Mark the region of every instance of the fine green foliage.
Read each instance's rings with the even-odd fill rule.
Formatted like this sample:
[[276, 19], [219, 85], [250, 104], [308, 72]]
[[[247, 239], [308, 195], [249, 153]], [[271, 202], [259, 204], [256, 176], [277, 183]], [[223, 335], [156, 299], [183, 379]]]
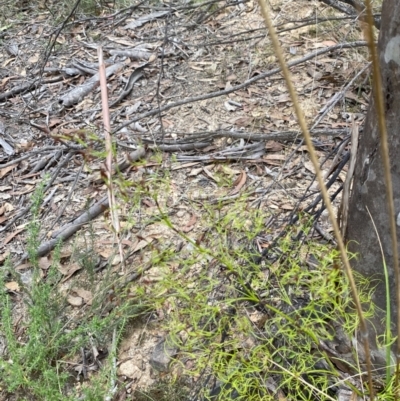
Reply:
[[[102, 313], [106, 291], [101, 291], [96, 294], [91, 307], [77, 317], [69, 313], [65, 297], [56, 289], [61, 276], [57, 268], [60, 258], [60, 245], [53, 253], [52, 263], [44, 276], [39, 266], [37, 255], [37, 248], [39, 244], [39, 218], [40, 208], [43, 197], [44, 180], [38, 187], [32, 198], [31, 221], [28, 227], [27, 245], [29, 258], [32, 269], [31, 279], [27, 282], [23, 282], [18, 274], [13, 270], [9, 260], [1, 271], [0, 284], [0, 308], [1, 312], [0, 331], [6, 343], [6, 353], [0, 357], [0, 387], [8, 393], [16, 396], [20, 400], [40, 400], [57, 401], [76, 400], [82, 393], [86, 400], [100, 400], [110, 392], [109, 377], [115, 375], [112, 364], [103, 360], [103, 367], [90, 382], [90, 385], [84, 385], [78, 393], [74, 385], [72, 360], [82, 349], [107, 348], [111, 340], [111, 334], [116, 332], [118, 340], [127, 322], [149, 308], [143, 302], [140, 306], [132, 296], [127, 300], [125, 294], [121, 293], [118, 300], [119, 304], [108, 314]], [[19, 308], [16, 312], [14, 297], [6, 291], [6, 283], [11, 280], [19, 282], [23, 302], [17, 299]]]
[[[321, 341], [328, 342], [333, 340], [335, 335], [334, 323], [341, 322], [344, 332], [350, 336], [357, 329], [358, 320], [352, 304], [349, 287], [345, 276], [335, 265], [338, 261], [337, 251], [314, 241], [299, 242], [292, 238], [301, 231], [307, 239], [310, 229], [307, 219], [279, 242], [275, 260], [262, 264], [254, 263], [255, 252], [248, 246], [255, 238], [267, 216], [256, 210], [248, 210], [245, 199], [224, 210], [207, 218], [212, 224], [203, 240], [204, 245], [197, 245], [183, 234], [190, 247], [184, 261], [180, 260], [180, 272], [172, 276], [167, 271], [161, 284], [166, 306], [172, 311], [166, 326], [181, 352], [176, 364], [187, 373], [196, 377], [211, 375], [220, 383], [219, 400], [228, 399], [234, 395], [239, 400], [268, 400], [271, 396], [265, 382], [268, 377], [273, 378], [289, 399], [309, 400], [316, 395], [321, 399], [331, 399], [330, 390], [339, 380], [339, 375], [334, 365], [323, 349], [318, 346]], [[359, 280], [363, 304], [369, 302], [366, 281]], [[349, 371], [358, 372], [358, 359], [346, 361]], [[309, 258], [316, 261], [316, 265], [306, 265]], [[208, 389], [205, 385], [203, 393], [207, 400]], [[172, 223], [166, 219], [167, 225], [173, 227]]]

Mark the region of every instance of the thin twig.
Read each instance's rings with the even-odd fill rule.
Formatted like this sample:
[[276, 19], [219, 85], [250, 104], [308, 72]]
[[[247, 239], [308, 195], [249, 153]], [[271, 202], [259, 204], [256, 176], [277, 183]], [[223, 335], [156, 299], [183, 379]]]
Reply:
[[110, 117], [107, 87], [107, 82], [105, 65], [103, 59], [103, 51], [101, 45], [98, 49], [99, 71], [99, 76], [101, 92], [102, 108], [106, 154], [105, 170], [107, 190], [111, 212], [111, 221], [114, 228], [119, 250], [121, 261], [123, 261], [123, 254], [122, 245], [120, 237], [121, 226], [120, 225], [114, 188], [112, 179], [113, 163], [114, 159], [113, 148], [111, 133]]

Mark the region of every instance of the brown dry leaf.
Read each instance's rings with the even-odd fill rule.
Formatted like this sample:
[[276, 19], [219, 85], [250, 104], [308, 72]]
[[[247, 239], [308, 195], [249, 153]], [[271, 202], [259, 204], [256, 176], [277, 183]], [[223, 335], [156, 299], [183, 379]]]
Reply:
[[197, 220], [197, 218], [195, 214], [193, 213], [190, 220], [187, 224], [187, 225], [182, 228], [182, 230], [184, 233], [188, 233], [189, 232], [193, 229], [195, 224]]
[[364, 105], [368, 105], [367, 104], [360, 96], [358, 96], [350, 91], [347, 91], [345, 94], [345, 98], [348, 99], [349, 99], [362, 104]]
[[209, 168], [203, 167], [203, 170], [206, 175], [211, 179], [215, 181], [217, 184], [219, 181], [218, 177], [216, 177], [207, 169]]
[[194, 70], [201, 71], [205, 70], [204, 69], [203, 67], [199, 67], [195, 65], [194, 65], [191, 63], [188, 64], [189, 68], [190, 68]]
[[38, 52], [37, 54], [35, 54], [30, 57], [29, 56], [28, 62], [32, 64], [34, 63], [38, 63], [36, 62], [38, 61], [40, 56], [39, 56]]
[[83, 299], [81, 297], [77, 296], [68, 295], [67, 300], [68, 303], [73, 306], [81, 306], [83, 303]]
[[39, 259], [38, 264], [41, 269], [46, 270], [51, 266], [51, 264], [50, 260], [46, 257], [42, 257], [40, 258]]
[[[97, 241], [97, 244], [111, 245], [115, 245], [116, 243], [116, 241], [112, 240], [104, 240], [100, 241]], [[128, 240], [121, 240], [121, 242], [123, 245], [132, 246], [132, 241]], [[100, 250], [102, 250], [101, 248]]]
[[[249, 87], [248, 91], [240, 90], [236, 91], [237, 96], [241, 97], [248, 98], [251, 96], [251, 92], [252, 92], [250, 88]], [[249, 93], [250, 91], [250, 95]]]
[[9, 192], [9, 195], [14, 196], [18, 196], [33, 192], [35, 188], [33, 185], [26, 185], [24, 190], [12, 192]]
[[5, 286], [9, 291], [18, 292], [20, 291], [20, 288], [18, 283], [14, 281], [10, 282], [7, 282], [5, 285]]
[[1, 254], [0, 255], [0, 262], [3, 262], [10, 254], [9, 250], [7, 250], [7, 251]]
[[314, 79], [315, 80], [320, 80], [322, 78], [323, 74], [319, 71], [318, 71], [311, 67], [308, 67], [306, 71], [310, 77]]
[[90, 305], [92, 304], [93, 296], [92, 292], [84, 289], [83, 288], [79, 288], [75, 289], [74, 287], [73, 291], [80, 297], [84, 300], [86, 304]]
[[337, 44], [337, 42], [328, 40], [327, 41], [319, 42], [314, 44], [314, 48], [321, 48], [333, 46]]
[[320, 42], [324, 45], [328, 47], [337, 45], [337, 42], [332, 40], [327, 40], [322, 42]]
[[15, 168], [16, 168], [18, 164], [16, 164], [0, 169], [0, 178], [2, 178]]
[[132, 46], [132, 42], [133, 41], [122, 38], [121, 38], [114, 36], [108, 36], [108, 40], [116, 43], [130, 47]]
[[350, 127], [350, 124], [345, 122], [340, 122], [336, 123], [332, 123], [331, 125], [333, 129], [334, 128]]
[[178, 164], [180, 163], [174, 164], [171, 168], [171, 170], [177, 170], [186, 168], [191, 167], [195, 165], [199, 165], [201, 163], [199, 162], [189, 162], [191, 163]]
[[283, 149], [283, 145], [281, 143], [274, 141], [270, 140], [272, 141], [267, 141], [265, 145], [265, 149], [270, 150], [268, 151], [275, 152], [280, 151]]
[[281, 165], [280, 161], [283, 161], [287, 158], [283, 155], [277, 154], [269, 154], [264, 156], [263, 155], [262, 161], [263, 161], [268, 164], [275, 166], [279, 166]]
[[286, 103], [291, 101], [291, 98], [289, 94], [285, 93], [282, 94], [278, 96], [274, 99], [276, 103]]
[[72, 252], [69, 250], [62, 250], [60, 254], [60, 260], [64, 260], [68, 258], [72, 255]]
[[120, 255], [119, 254], [115, 254], [112, 256], [111, 265], [114, 266], [118, 265], [120, 264], [122, 260]]
[[248, 126], [252, 124], [252, 118], [250, 117], [239, 117], [233, 121], [233, 124], [240, 127], [244, 127]]
[[3, 245], [5, 245], [9, 243], [14, 237], [23, 231], [24, 231], [25, 228], [24, 227], [22, 228], [17, 230], [9, 234], [5, 239], [3, 243]]
[[59, 118], [53, 118], [49, 120], [48, 126], [49, 128], [53, 128], [58, 125], [62, 123], [65, 120], [63, 120]]
[[217, 149], [217, 146], [213, 145], [209, 145], [211, 146], [208, 146], [204, 148], [203, 148], [200, 150], [202, 154], [203, 153], [207, 153], [213, 151]]
[[167, 128], [174, 126], [174, 122], [168, 119], [164, 118], [163, 117], [162, 122], [164, 127]]
[[4, 194], [0, 193], [0, 199], [3, 200], [10, 199], [11, 197], [11, 195], [7, 193], [8, 194]]
[[[149, 237], [146, 239], [141, 238], [140, 241], [137, 237], [132, 243], [132, 241], [126, 241], [128, 240], [123, 241], [124, 244], [128, 244], [128, 242], [132, 250], [131, 252], [134, 253], [142, 249], [149, 244], [155, 239], [153, 238]], [[98, 249], [97, 251], [103, 258], [107, 260], [113, 257], [113, 265], [120, 263], [120, 258], [115, 254], [115, 250], [112, 248], [101, 248], [103, 249]], [[111, 241], [103, 241], [106, 243], [111, 243]]]
[[139, 242], [132, 252], [133, 253], [138, 251], [144, 248], [152, 242], [154, 241], [154, 238], [150, 237], [148, 237], [148, 238], [140, 240]]
[[301, 147], [297, 148], [297, 145], [293, 144], [294, 145], [290, 148], [299, 152], [308, 152], [308, 148], [307, 145], [302, 145]]
[[219, 165], [219, 171], [222, 171], [224, 174], [229, 176], [230, 177], [234, 175], [237, 175], [241, 173], [241, 170], [234, 169], [229, 166], [225, 165]]
[[108, 260], [115, 252], [114, 251], [112, 248], [105, 248], [97, 252], [104, 258]]
[[263, 159], [274, 160], [282, 161], [286, 160], [286, 156], [281, 154], [269, 154], [264, 157], [263, 158]]
[[306, 161], [308, 162], [304, 162], [304, 167], [308, 170], [313, 173], [315, 173], [314, 165], [313, 165], [311, 161]]
[[20, 271], [25, 270], [32, 267], [32, 265], [28, 262], [29, 263], [24, 263], [17, 266], [15, 268], [16, 271]]
[[143, 201], [141, 202], [149, 208], [155, 207], [155, 205], [152, 200], [148, 199], [144, 198], [146, 199], [141, 200]]
[[10, 63], [15, 60], [14, 58], [10, 58], [6, 60], [3, 64], [4, 68], [5, 67]]
[[284, 393], [281, 389], [278, 389], [277, 392], [278, 397], [278, 401], [287, 401], [287, 399]]
[[261, 161], [267, 163], [268, 165], [275, 166], [281, 166], [281, 163], [273, 160], [263, 159], [259, 161]]
[[14, 210], [14, 206], [11, 204], [6, 202], [6, 203], [3, 204], [3, 208], [4, 207], [6, 212], [10, 212]]
[[191, 172], [187, 175], [190, 176], [196, 176], [200, 174], [203, 170], [203, 167], [199, 167], [201, 168], [196, 168], [191, 170]]
[[292, 210], [294, 209], [292, 205], [288, 204], [284, 204], [280, 206], [281, 209], [286, 210]]
[[58, 270], [59, 270], [61, 274], [65, 276], [61, 281], [62, 282], [64, 282], [68, 280], [75, 272], [79, 271], [82, 267], [77, 263], [73, 263], [71, 264], [66, 266], [62, 265], [58, 266]]
[[237, 194], [244, 185], [247, 179], [247, 176], [245, 172], [243, 170], [235, 181], [233, 185], [234, 185], [234, 189], [229, 192], [229, 195], [232, 195]]
[[151, 63], [157, 59], [157, 55], [154, 53], [152, 53], [148, 60], [148, 63]]
[[2, 90], [11, 79], [11, 77], [7, 77], [3, 79], [0, 82], [0, 90]]

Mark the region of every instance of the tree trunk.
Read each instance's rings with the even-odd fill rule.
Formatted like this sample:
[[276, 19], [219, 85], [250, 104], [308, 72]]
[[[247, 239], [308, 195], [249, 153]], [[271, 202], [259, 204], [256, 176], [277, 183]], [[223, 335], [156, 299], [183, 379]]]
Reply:
[[[386, 293], [382, 257], [378, 238], [367, 210], [368, 208], [376, 224], [389, 273], [391, 309], [391, 320], [394, 328], [397, 316], [396, 303], [396, 286], [393, 268], [392, 242], [390, 237], [389, 222], [381, 150], [376, 113], [375, 102], [372, 95], [363, 132], [360, 133], [352, 191], [348, 211], [348, 222], [345, 236], [349, 251], [357, 253], [357, 258], [352, 261], [352, 267], [363, 275], [371, 280], [371, 285], [377, 287], [374, 291], [373, 300], [383, 311], [373, 318], [372, 322], [376, 330], [376, 334], [371, 326], [369, 332], [370, 342], [375, 351], [375, 357], [379, 357], [376, 347], [376, 336], [384, 333], [384, 323], [381, 318], [385, 316], [386, 306]], [[384, 103], [389, 145], [389, 153], [392, 175], [397, 226], [399, 235], [400, 215], [400, 38], [400, 0], [384, 0], [382, 12], [381, 27], [378, 44], [378, 50], [383, 86]]]

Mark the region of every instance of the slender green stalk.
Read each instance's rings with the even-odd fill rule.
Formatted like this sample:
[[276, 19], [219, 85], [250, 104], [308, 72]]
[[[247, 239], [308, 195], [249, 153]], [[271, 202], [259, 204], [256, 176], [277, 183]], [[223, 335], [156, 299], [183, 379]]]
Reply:
[[385, 336], [386, 358], [386, 386], [388, 387], [390, 383], [391, 375], [391, 342], [392, 338], [391, 331], [391, 316], [390, 297], [389, 276], [384, 253], [382, 245], [376, 225], [374, 220], [367, 206], [366, 207], [367, 211], [370, 217], [376, 233], [381, 252], [384, 271], [385, 280], [386, 296], [386, 325]]

